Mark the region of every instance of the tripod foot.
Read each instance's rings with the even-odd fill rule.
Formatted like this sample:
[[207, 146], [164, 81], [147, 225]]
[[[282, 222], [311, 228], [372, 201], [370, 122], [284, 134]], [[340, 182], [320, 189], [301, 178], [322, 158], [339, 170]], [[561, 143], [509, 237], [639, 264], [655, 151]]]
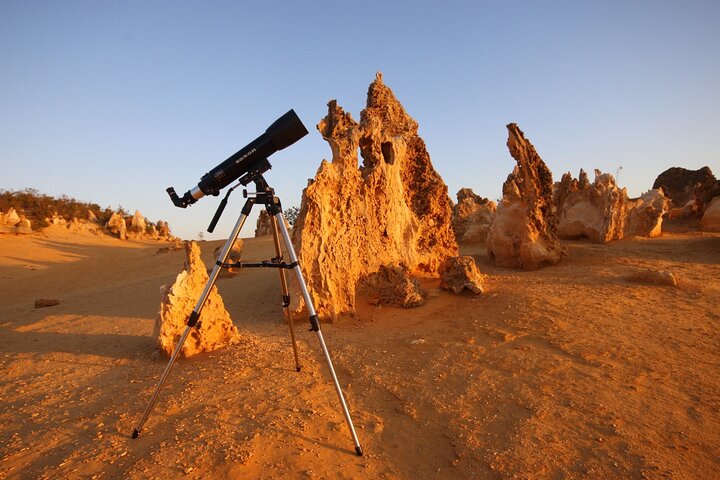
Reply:
[[296, 372], [300, 372], [301, 371], [301, 367], [299, 366], [296, 367]]
[[355, 451], [358, 457], [363, 456], [363, 451], [361, 446], [357, 446], [355, 447]]
[[138, 438], [140, 432], [136, 429], [134, 429], [131, 438], [134, 439]]

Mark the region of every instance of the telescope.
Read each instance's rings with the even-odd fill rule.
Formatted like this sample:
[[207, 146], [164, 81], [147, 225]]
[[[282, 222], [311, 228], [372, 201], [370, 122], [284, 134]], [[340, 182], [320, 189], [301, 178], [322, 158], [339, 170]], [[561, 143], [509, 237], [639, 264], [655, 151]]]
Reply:
[[276, 152], [290, 146], [309, 133], [295, 112], [291, 109], [270, 125], [264, 133], [201, 177], [199, 183], [180, 198], [171, 186], [166, 190], [175, 206], [185, 208], [206, 195], [212, 195], [217, 196], [222, 189], [232, 182], [239, 178], [243, 185], [247, 185], [253, 178], [269, 169], [270, 165], [267, 158]]

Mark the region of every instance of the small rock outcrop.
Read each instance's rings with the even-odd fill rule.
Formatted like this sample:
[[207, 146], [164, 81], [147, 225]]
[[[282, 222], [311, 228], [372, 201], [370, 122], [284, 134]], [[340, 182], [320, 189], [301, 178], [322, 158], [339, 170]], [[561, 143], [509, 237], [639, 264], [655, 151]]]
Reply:
[[644, 269], [632, 273], [626, 278], [633, 283], [647, 284], [650, 285], [668, 286], [675, 287], [679, 285], [676, 277], [673, 273], [667, 271]]
[[[155, 323], [154, 335], [161, 351], [167, 355], [171, 355], [185, 329], [188, 317], [199, 299], [209, 277], [202, 259], [199, 245], [192, 241], [185, 244], [186, 257], [185, 270], [179, 274], [172, 286], [161, 286], [161, 301], [159, 313]], [[239, 334], [229, 315], [215, 285], [213, 286], [201, 312], [199, 322], [201, 326], [192, 329], [182, 348], [180, 356], [189, 357], [198, 353], [216, 350], [236, 342]]]
[[594, 242], [603, 243], [631, 236], [655, 237], [661, 234], [663, 216], [668, 210], [668, 202], [660, 189], [652, 190], [635, 199], [628, 198], [626, 189], [617, 187], [614, 176], [595, 170], [595, 181], [590, 184], [587, 174], [581, 169], [578, 179], [574, 179], [568, 172], [555, 187], [555, 201], [559, 215], [557, 232], [559, 237], [564, 238], [584, 237]]
[[495, 202], [477, 195], [470, 188], [463, 188], [457, 192], [457, 197], [458, 203], [453, 207], [452, 222], [456, 238], [459, 243], [464, 244], [482, 243], [486, 241], [488, 232], [495, 215], [497, 208]]
[[653, 189], [634, 199], [628, 199], [627, 218], [625, 223], [623, 235], [626, 237], [638, 236], [645, 237], [656, 237], [662, 234], [662, 229], [663, 217], [668, 211], [669, 202], [661, 189]]
[[111, 234], [116, 235], [119, 239], [123, 240], [127, 240], [127, 226], [126, 222], [124, 218], [121, 214], [117, 213], [113, 213], [105, 226]]
[[670, 209], [685, 209], [679, 214], [675, 211], [672, 216], [690, 216], [701, 217], [714, 196], [720, 195], [720, 184], [709, 167], [705, 166], [697, 170], [691, 170], [680, 167], [673, 167], [661, 173], [656, 179], [653, 185], [653, 189], [662, 188], [665, 195], [671, 202]]
[[535, 269], [545, 264], [556, 264], [562, 259], [563, 251], [557, 236], [557, 226], [555, 206], [553, 199], [553, 185], [552, 174], [535, 150], [534, 146], [525, 138], [523, 133], [516, 124], [512, 123], [507, 126], [509, 134], [507, 145], [517, 164], [503, 186], [503, 198], [497, 208], [495, 218], [488, 232], [487, 245], [488, 254], [493, 258], [498, 266], [528, 269]]
[[461, 257], [452, 257], [447, 259], [440, 269], [441, 283], [440, 287], [458, 294], [466, 290], [476, 294], [484, 293], [485, 276], [480, 273], [473, 258], [469, 256], [463, 256]]
[[24, 235], [32, 233], [31, 221], [24, 216], [20, 214], [12, 207], [10, 207], [7, 213], [0, 212], [0, 234], [20, 234]]
[[146, 231], [147, 224], [146, 220], [138, 210], [136, 210], [131, 220], [130, 230], [137, 233], [144, 234]]
[[[368, 90], [367, 103], [358, 123], [333, 100], [328, 105], [328, 115], [316, 126], [332, 149], [332, 162], [323, 160], [315, 177], [304, 190], [299, 214], [293, 229], [293, 241], [318, 315], [330, 320], [341, 314], [354, 314], [356, 291], [359, 281], [379, 271], [384, 266], [396, 266], [414, 275], [437, 276], [439, 268], [448, 257], [458, 256], [458, 248], [451, 225], [451, 203], [445, 183], [434, 169], [422, 138], [418, 134], [418, 124], [408, 114], [378, 73]], [[359, 167], [358, 148], [364, 162]]]
[[[243, 242], [241, 238], [237, 238], [233, 244], [227, 259], [226, 259], [225, 263], [236, 263], [241, 261], [242, 257]], [[231, 277], [236, 275], [241, 270], [238, 268], [224, 268], [220, 270], [219, 277]], [[213, 258], [217, 260], [224, 246], [223, 245], [216, 248], [213, 253]]]
[[700, 226], [702, 230], [712, 232], [720, 232], [720, 196], [716, 196], [709, 204], [704, 213], [700, 221]]
[[378, 271], [369, 275], [358, 282], [358, 289], [366, 294], [370, 304], [381, 306], [394, 306], [406, 308], [410, 308], [421, 306], [424, 302], [426, 292], [421, 289], [417, 280], [413, 278], [404, 268], [396, 265], [390, 265], [388, 266], [382, 265]]
[[272, 234], [272, 229], [270, 216], [266, 210], [261, 210], [257, 221], [255, 233], [255, 238]]

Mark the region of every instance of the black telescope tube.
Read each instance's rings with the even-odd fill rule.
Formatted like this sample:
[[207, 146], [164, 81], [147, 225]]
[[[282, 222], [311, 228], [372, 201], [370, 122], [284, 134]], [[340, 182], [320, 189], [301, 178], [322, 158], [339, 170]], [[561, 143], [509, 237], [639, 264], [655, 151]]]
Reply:
[[201, 177], [200, 181], [197, 186], [185, 193], [182, 197], [178, 197], [172, 187], [167, 189], [173, 203], [177, 206], [183, 208], [206, 195], [218, 195], [223, 188], [252, 169], [259, 162], [267, 158], [274, 153], [287, 147], [309, 133], [295, 112], [291, 109], [268, 127], [264, 133]]

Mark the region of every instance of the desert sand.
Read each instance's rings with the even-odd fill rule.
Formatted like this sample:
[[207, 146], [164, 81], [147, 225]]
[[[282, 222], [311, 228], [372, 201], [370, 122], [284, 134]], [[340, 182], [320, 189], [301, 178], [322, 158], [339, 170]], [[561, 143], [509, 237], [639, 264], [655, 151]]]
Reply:
[[[435, 280], [424, 282], [432, 295], [424, 306], [413, 309], [379, 308], [358, 300], [358, 317], [322, 326], [365, 453], [357, 458], [315, 335], [306, 331], [307, 318], [296, 318], [302, 371], [296, 373], [287, 326], [283, 319], [277, 271], [247, 270], [218, 282], [220, 292], [242, 338], [237, 345], [177, 362], [141, 437], [129, 439], [165, 365], [152, 336], [162, 284], [171, 283], [183, 267], [184, 251], [156, 252], [168, 244], [154, 241], [125, 241], [52, 227], [30, 236], [0, 236], [0, 478], [104, 478], [493, 479], [504, 478], [555, 479], [595, 478], [716, 479], [720, 469], [720, 234], [666, 233], [657, 238], [626, 239], [602, 245], [581, 241], [563, 241], [569, 255], [558, 265], [528, 272], [494, 267], [482, 245], [461, 248], [461, 254], [473, 255], [481, 271], [489, 276], [485, 295], [456, 295], [436, 289]], [[678, 287], [630, 282], [628, 277], [645, 269], [669, 271], [677, 277]], [[244, 258], [261, 259], [272, 257], [272, 238], [245, 239]], [[217, 242], [202, 242], [203, 256], [208, 265]], [[59, 299], [59, 305], [35, 309], [34, 302], [41, 298]]]

